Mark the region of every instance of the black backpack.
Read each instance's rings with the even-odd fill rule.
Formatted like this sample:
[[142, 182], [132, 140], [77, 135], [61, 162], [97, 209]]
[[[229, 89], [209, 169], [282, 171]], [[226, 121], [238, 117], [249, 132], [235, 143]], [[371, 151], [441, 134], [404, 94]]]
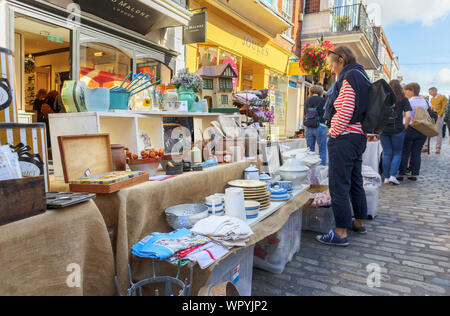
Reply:
[[[369, 95], [366, 110], [362, 124], [363, 131], [367, 134], [378, 134], [382, 133], [386, 125], [392, 112], [392, 105], [396, 103], [396, 95], [388, 83], [383, 79], [381, 79], [371, 85], [369, 89]], [[363, 74], [364, 77], [370, 82], [369, 78]]]
[[318, 128], [320, 125], [320, 119], [319, 114], [317, 109], [313, 107], [309, 108], [307, 108], [305, 117], [304, 126], [308, 127], [309, 128]]

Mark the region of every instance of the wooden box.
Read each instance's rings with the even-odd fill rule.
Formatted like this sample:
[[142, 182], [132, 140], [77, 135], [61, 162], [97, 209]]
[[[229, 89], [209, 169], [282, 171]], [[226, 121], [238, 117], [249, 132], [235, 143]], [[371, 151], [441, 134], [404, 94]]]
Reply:
[[1, 181], [0, 182], [0, 225], [4, 225], [9, 223], [27, 218], [44, 213], [46, 211], [45, 186], [44, 176], [37, 177], [34, 177]]
[[71, 192], [83, 192], [103, 194], [113, 193], [130, 186], [149, 181], [149, 176], [146, 174], [115, 183], [109, 184], [92, 184], [74, 183], [79, 179], [91, 175], [99, 175], [114, 172], [109, 134], [93, 134], [91, 135], [84, 135], [62, 136], [58, 137], [59, 147], [61, 154], [62, 163], [65, 182], [69, 184], [69, 188]]

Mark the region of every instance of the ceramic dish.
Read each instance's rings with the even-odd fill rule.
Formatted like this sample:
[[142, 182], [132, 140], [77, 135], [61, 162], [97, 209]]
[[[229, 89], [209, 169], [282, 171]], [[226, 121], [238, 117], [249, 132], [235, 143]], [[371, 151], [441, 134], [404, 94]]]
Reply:
[[263, 182], [264, 181], [252, 180], [233, 180], [235, 181], [231, 181], [227, 184], [233, 187], [239, 187], [247, 189], [256, 188], [260, 189], [263, 188], [267, 188], [267, 183]]
[[165, 210], [166, 218], [169, 225], [175, 230], [183, 228], [191, 229], [198, 221], [208, 217], [208, 209], [205, 205], [195, 204], [185, 204], [172, 207]]
[[293, 198], [293, 196], [294, 195], [290, 194], [288, 196], [283, 198], [279, 198], [271, 197], [271, 200], [274, 201], [285, 201], [289, 200]]

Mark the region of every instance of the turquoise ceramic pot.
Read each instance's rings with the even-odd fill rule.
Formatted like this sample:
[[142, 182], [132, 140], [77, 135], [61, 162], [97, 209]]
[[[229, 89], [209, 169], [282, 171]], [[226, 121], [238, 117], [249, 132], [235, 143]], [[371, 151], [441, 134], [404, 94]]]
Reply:
[[195, 93], [193, 89], [186, 89], [186, 88], [182, 86], [177, 90], [179, 98], [179, 101], [187, 101], [188, 105], [188, 108], [189, 112], [203, 112], [203, 104], [201, 101], [200, 97]]

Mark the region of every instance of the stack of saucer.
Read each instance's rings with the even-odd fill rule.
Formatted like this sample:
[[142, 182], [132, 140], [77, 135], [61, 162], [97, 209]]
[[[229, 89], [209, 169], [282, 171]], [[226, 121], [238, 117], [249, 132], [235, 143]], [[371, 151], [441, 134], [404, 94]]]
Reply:
[[271, 189], [269, 189], [269, 190], [271, 194], [270, 200], [273, 201], [285, 201], [290, 199], [294, 196], [292, 194], [288, 193], [289, 192], [285, 189], [280, 187], [275, 187]]
[[228, 183], [231, 187], [238, 187], [243, 189], [246, 202], [247, 201], [255, 201], [260, 203], [260, 210], [264, 210], [270, 207], [270, 197], [271, 195], [268, 189], [267, 183], [262, 181], [250, 180], [236, 180]]

